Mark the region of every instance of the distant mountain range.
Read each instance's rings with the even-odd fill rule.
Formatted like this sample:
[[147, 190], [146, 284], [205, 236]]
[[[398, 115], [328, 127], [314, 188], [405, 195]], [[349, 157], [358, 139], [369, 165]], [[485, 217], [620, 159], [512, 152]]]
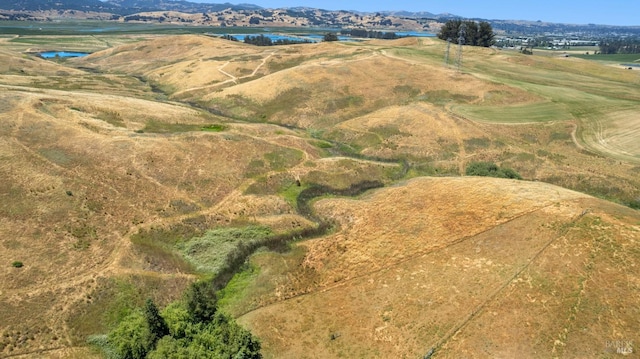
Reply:
[[139, 12], [154, 11], [208, 12], [212, 12], [230, 9], [235, 11], [240, 10], [256, 10], [263, 9], [259, 6], [250, 4], [242, 4], [236, 5], [229, 3], [209, 4], [185, 1], [181, 0], [174, 1], [160, 0], [109, 0], [105, 1], [95, 0], [4, 0], [0, 7], [2, 10], [25, 11], [70, 10], [92, 12], [108, 12], [116, 14], [125, 15]]
[[378, 28], [409, 30], [438, 31], [439, 25], [432, 29], [429, 25], [439, 23], [444, 16], [425, 12], [387, 12], [367, 13], [351, 11], [331, 11], [305, 7], [296, 7], [280, 9], [268, 9], [252, 4], [210, 3], [200, 3], [181, 0], [54, 0], [3, 0], [0, 6], [0, 20], [50, 20], [68, 18], [115, 20], [130, 22], [153, 22], [217, 26], [291, 26]]
[[[109, 12], [124, 15], [140, 12], [155, 11], [177, 11], [193, 13], [198, 12], [215, 12], [229, 9], [233, 11], [252, 10], [262, 10], [266, 8], [252, 4], [208, 3], [203, 3], [180, 0], [108, 0], [104, 1], [96, 0], [5, 0], [0, 6], [2, 10], [25, 11], [70, 10], [96, 12]], [[390, 16], [430, 18], [436, 18], [444, 16], [450, 17], [455, 15], [448, 14], [438, 15], [428, 12], [386, 11], [378, 13]], [[298, 11], [310, 10], [313, 8], [303, 7], [292, 7], [291, 10]]]

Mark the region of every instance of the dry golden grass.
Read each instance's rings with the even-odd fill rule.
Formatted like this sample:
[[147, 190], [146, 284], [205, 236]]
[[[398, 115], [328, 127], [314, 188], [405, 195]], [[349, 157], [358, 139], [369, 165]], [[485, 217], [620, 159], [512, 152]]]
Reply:
[[[161, 37], [148, 41], [130, 44], [108, 49], [94, 53], [84, 58], [72, 60], [82, 66], [94, 67], [106, 72], [118, 72], [143, 76], [149, 80], [159, 84], [169, 92], [176, 92], [203, 88], [208, 86], [218, 86], [228, 80], [232, 80], [232, 76], [240, 77], [252, 72], [268, 54], [256, 47], [205, 36], [197, 36], [187, 35], [174, 37]], [[216, 89], [211, 87], [210, 92]]]
[[[620, 338], [633, 338], [638, 329], [634, 303], [640, 293], [637, 285], [626, 285], [623, 276], [637, 277], [635, 247], [639, 239], [637, 212], [607, 204], [580, 194], [545, 184], [493, 179], [416, 179], [404, 185], [379, 191], [360, 200], [323, 200], [315, 206], [324, 215], [339, 221], [341, 230], [333, 235], [300, 243], [306, 250], [296, 261], [285, 258], [260, 261], [275, 289], [265, 297], [253, 300], [259, 306], [239, 319], [263, 339], [266, 356], [282, 358], [331, 357], [418, 357], [438, 346], [437, 354], [444, 357], [507, 356], [536, 356], [543, 353], [581, 357], [607, 354], [606, 342]], [[609, 276], [622, 286], [611, 290], [601, 281]], [[290, 261], [285, 270], [278, 263], [284, 259]]]
[[[316, 204], [317, 213], [340, 224], [337, 232], [298, 244], [289, 254], [261, 253], [253, 258], [261, 273], [231, 308], [236, 315], [257, 308], [240, 319], [261, 337], [268, 357], [415, 357], [438, 345], [443, 356], [511, 356], [517, 353], [582, 357], [602, 355], [605, 340], [636, 339], [638, 313], [634, 306], [638, 299], [637, 247], [639, 219], [636, 212], [544, 183], [462, 178], [421, 178], [397, 184], [403, 159], [410, 166], [406, 178], [424, 175], [460, 175], [470, 161], [491, 161], [517, 170], [527, 179], [549, 182], [622, 202], [640, 199], [635, 137], [638, 90], [615, 70], [592, 64], [466, 48], [464, 72], [442, 66], [443, 42], [433, 39], [407, 39], [349, 44], [327, 43], [260, 48], [203, 36], [145, 36], [149, 39], [125, 44], [59, 64], [19, 53], [7, 42], [0, 43], [0, 242], [0, 356], [23, 354], [39, 357], [85, 357], [85, 336], [102, 332], [116, 319], [113, 311], [121, 301], [137, 302], [150, 295], [162, 305], [177, 297], [195, 275], [188, 266], [161, 250], [134, 245], [130, 238], [142, 230], [188, 228], [202, 230], [220, 225], [261, 223], [282, 234], [315, 225], [295, 212], [296, 178], [305, 186], [316, 183], [343, 189], [366, 179], [395, 185], [357, 199], [323, 199]], [[508, 125], [500, 108], [508, 104], [530, 111], [550, 102], [558, 105], [543, 108], [558, 119]], [[206, 125], [223, 125], [222, 132], [200, 131]], [[604, 283], [614, 283], [616, 290], [606, 291]], [[23, 261], [23, 268], [13, 268], [13, 261]], [[529, 346], [523, 336], [538, 338]]]

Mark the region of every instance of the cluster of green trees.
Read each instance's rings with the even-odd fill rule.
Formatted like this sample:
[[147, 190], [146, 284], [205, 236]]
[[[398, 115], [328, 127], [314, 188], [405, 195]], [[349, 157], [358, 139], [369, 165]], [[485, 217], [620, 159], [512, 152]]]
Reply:
[[627, 38], [625, 39], [610, 39], [602, 40], [599, 45], [600, 53], [603, 54], [636, 54], [640, 53], [640, 38]]
[[174, 302], [160, 312], [152, 300], [148, 299], [144, 308], [133, 312], [123, 319], [106, 337], [93, 339], [93, 344], [98, 344], [109, 358], [129, 359], [192, 358], [241, 358], [246, 359], [261, 358], [259, 341], [248, 331], [239, 326], [234, 320], [218, 310], [216, 293], [213, 285], [209, 282], [200, 281], [191, 285], [182, 300]]
[[236, 37], [226, 34], [222, 36], [222, 38], [227, 40], [232, 41], [238, 42], [238, 39]]
[[326, 33], [323, 38], [323, 41], [327, 42], [338, 41], [339, 39], [336, 33], [328, 32], [330, 33]]
[[492, 27], [489, 23], [484, 21], [478, 22], [471, 20], [467, 20], [463, 21], [459, 19], [447, 21], [442, 27], [437, 37], [443, 40], [451, 39], [452, 42], [457, 44], [460, 37], [460, 30], [464, 25], [464, 45], [489, 47], [495, 44], [495, 36]]
[[304, 43], [312, 43], [308, 40], [300, 40], [280, 39], [273, 41], [268, 37], [262, 34], [257, 36], [253, 36], [247, 35], [244, 39], [244, 43], [259, 46], [265, 46], [284, 45]]
[[472, 162], [466, 167], [465, 174], [469, 176], [484, 176], [500, 178], [523, 179], [515, 170], [508, 168], [501, 168], [492, 162]]
[[386, 39], [396, 39], [400, 37], [394, 32], [385, 32], [369, 30], [361, 29], [346, 29], [341, 31], [341, 34], [348, 36], [365, 38]]

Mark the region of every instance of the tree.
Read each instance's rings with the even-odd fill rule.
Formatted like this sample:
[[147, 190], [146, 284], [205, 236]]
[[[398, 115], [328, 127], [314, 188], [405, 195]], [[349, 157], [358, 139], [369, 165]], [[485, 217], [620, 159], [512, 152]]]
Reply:
[[144, 359], [151, 348], [149, 346], [150, 331], [144, 316], [140, 311], [135, 311], [122, 320], [115, 329], [108, 334], [108, 342], [120, 358], [127, 359]]
[[334, 33], [328, 32], [330, 33], [326, 33], [323, 38], [323, 41], [328, 42], [334, 41], [338, 41], [338, 36]]
[[445, 40], [451, 39], [452, 42], [457, 43], [458, 41], [458, 35], [460, 27], [462, 24], [462, 20], [454, 19], [455, 20], [450, 20], [445, 23], [441, 28], [438, 34], [438, 38]]
[[188, 312], [194, 322], [207, 322], [212, 320], [217, 310], [217, 298], [214, 286], [210, 283], [203, 281], [192, 283], [187, 291], [185, 297]]
[[488, 22], [483, 21], [479, 23], [478, 34], [478, 42], [477, 46], [489, 47], [495, 44], [495, 35], [491, 26]]
[[165, 336], [170, 334], [169, 329], [165, 321], [161, 315], [160, 317], [159, 311], [153, 300], [147, 299], [144, 310], [144, 317], [146, 321], [149, 328], [150, 333], [149, 342], [149, 348], [155, 348], [156, 343]]
[[209, 359], [229, 358], [240, 359], [262, 359], [260, 342], [248, 331], [237, 324], [234, 319], [217, 310], [217, 300], [212, 282], [201, 281], [191, 284], [184, 298], [169, 305], [160, 313], [152, 300], [148, 299], [143, 309], [134, 311], [122, 320], [106, 337], [106, 344], [102, 346], [105, 356], [126, 359], [162, 359], [166, 358], [187, 359], [196, 358]]
[[443, 40], [451, 39], [452, 42], [457, 44], [460, 34], [460, 27], [464, 24], [466, 28], [465, 30], [464, 43], [466, 45], [489, 47], [495, 43], [495, 35], [491, 26], [488, 22], [483, 21], [478, 23], [471, 20], [463, 21], [459, 19], [454, 19], [446, 22], [441, 28], [441, 29], [437, 37]]
[[273, 44], [272, 40], [268, 37], [263, 34], [261, 34], [257, 36], [251, 36], [249, 35], [245, 36], [244, 41], [245, 43], [254, 45], [259, 46], [272, 46]]

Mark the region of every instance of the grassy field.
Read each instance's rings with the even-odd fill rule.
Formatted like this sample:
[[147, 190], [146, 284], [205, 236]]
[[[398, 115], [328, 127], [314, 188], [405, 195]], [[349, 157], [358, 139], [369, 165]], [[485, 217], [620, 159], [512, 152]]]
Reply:
[[640, 54], [608, 54], [576, 55], [578, 54], [572, 56], [574, 56], [579, 58], [597, 61], [606, 62], [629, 63], [640, 63]]
[[[635, 72], [576, 58], [558, 58], [465, 47], [461, 71], [442, 63], [445, 44], [435, 38], [257, 47], [169, 28], [128, 25], [95, 33], [67, 35], [70, 24], [52, 24], [45, 30], [22, 28], [22, 33], [0, 38], [0, 190], [0, 214], [0, 356], [90, 357], [86, 337], [105, 332], [149, 297], [162, 306], [180, 297], [186, 285], [199, 278], [217, 277], [223, 284], [238, 272], [221, 293], [221, 308], [237, 317], [263, 340], [265, 357], [306, 357], [312, 351], [320, 357], [418, 357], [437, 347], [436, 356], [451, 357], [482, 355], [511, 357], [517, 353], [609, 357], [604, 341], [637, 339], [636, 287], [640, 217], [628, 207], [640, 207], [639, 87]], [[516, 170], [526, 181], [464, 178], [467, 164], [483, 160]], [[45, 49], [89, 51], [88, 57], [60, 61], [40, 59], [32, 53]], [[385, 187], [347, 198], [359, 188]], [[522, 337], [540, 338], [529, 345]]]

